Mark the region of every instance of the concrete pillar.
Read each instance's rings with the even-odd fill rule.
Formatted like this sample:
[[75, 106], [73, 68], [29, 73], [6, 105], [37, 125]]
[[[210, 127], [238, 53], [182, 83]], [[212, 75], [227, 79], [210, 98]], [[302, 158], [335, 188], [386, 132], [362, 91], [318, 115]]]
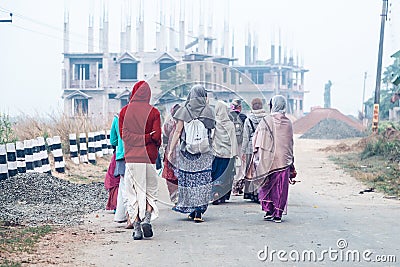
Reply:
[[204, 54], [205, 52], [205, 43], [204, 20], [204, 9], [203, 2], [204, 1], [200, 0], [200, 7], [199, 26], [199, 32], [198, 51], [200, 54]]
[[121, 30], [120, 37], [120, 52], [121, 54], [125, 52], [126, 50], [126, 33], [122, 31]]
[[69, 53], [69, 37], [69, 15], [68, 11], [65, 11], [64, 16], [64, 53]]
[[7, 143], [6, 146], [7, 155], [7, 159], [8, 173], [9, 177], [15, 176], [18, 172], [17, 168], [16, 153], [15, 144], [13, 143]]
[[105, 54], [109, 53], [108, 38], [109, 40], [109, 25], [108, 21], [104, 21], [103, 26], [104, 27], [103, 30], [103, 51]]
[[24, 140], [24, 152], [25, 156], [26, 168], [27, 172], [33, 172], [34, 170], [33, 150], [33, 147], [32, 140]]
[[131, 39], [132, 37], [132, 29], [130, 23], [130, 21], [126, 28], [126, 37], [125, 35], [126, 41], [126, 51], [131, 51], [132, 49]]
[[40, 152], [39, 152], [42, 165], [42, 172], [44, 173], [51, 174], [51, 169], [47, 151], [45, 141], [43, 137], [38, 137], [38, 143]]
[[103, 157], [102, 147], [101, 140], [101, 136], [100, 132], [95, 132], [94, 138], [95, 144], [95, 153], [97, 157]]
[[87, 152], [88, 152], [87, 145], [86, 133], [80, 133], [79, 136], [79, 154], [80, 162], [83, 163], [88, 163], [88, 159]]
[[170, 18], [169, 36], [169, 41], [168, 50], [171, 51], [175, 51], [176, 45], [176, 40], [175, 35], [176, 37], [174, 15], [171, 15]]
[[108, 149], [106, 137], [106, 131], [102, 130], [101, 132], [100, 130], [100, 135], [101, 147], [103, 155], [105, 155], [109, 154]]
[[184, 50], [185, 52], [185, 22], [181, 20], [179, 23], [179, 51], [183, 52]]
[[17, 167], [18, 173], [26, 173], [25, 152], [24, 154], [24, 143], [21, 141], [17, 141], [16, 144]]
[[74, 133], [70, 134], [69, 135], [70, 153], [71, 160], [76, 164], [79, 165], [78, 149], [77, 144], [76, 134]]
[[37, 172], [42, 173], [42, 164], [40, 151], [40, 147], [38, 139], [32, 139], [33, 143], [33, 153], [34, 171]]
[[273, 44], [271, 44], [271, 64], [275, 64], [275, 45]]
[[6, 180], [8, 177], [8, 172], [7, 159], [7, 155], [6, 148], [5, 144], [0, 144], [0, 181], [2, 180]]
[[59, 173], [64, 173], [65, 171], [65, 164], [62, 151], [61, 139], [60, 136], [54, 136], [52, 139], [52, 153], [54, 158], [55, 170]]
[[96, 164], [96, 155], [95, 138], [95, 133], [91, 132], [89, 132], [88, 135], [88, 159], [90, 163], [95, 164]]
[[229, 57], [229, 42], [230, 44], [229, 39], [229, 25], [227, 21], [225, 21], [224, 24], [224, 38], [223, 36], [224, 42], [224, 52], [223, 56], [228, 57]]
[[91, 14], [89, 17], [88, 38], [88, 52], [91, 53], [94, 51], [94, 34], [93, 21], [93, 17]]
[[258, 59], [258, 37], [255, 32], [254, 35], [253, 47], [252, 56], [252, 63], [255, 64]]

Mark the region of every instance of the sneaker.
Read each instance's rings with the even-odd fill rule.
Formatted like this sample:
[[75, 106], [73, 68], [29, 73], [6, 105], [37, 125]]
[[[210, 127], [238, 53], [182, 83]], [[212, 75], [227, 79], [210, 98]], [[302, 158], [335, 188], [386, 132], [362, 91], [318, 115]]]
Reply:
[[275, 223], [281, 223], [282, 221], [280, 217], [274, 217], [273, 220]]
[[212, 200], [212, 205], [217, 205], [221, 202], [218, 200], [214, 200], [213, 202]]
[[151, 213], [150, 211], [146, 211], [145, 213], [145, 217], [142, 223], [142, 227], [144, 235], [144, 237], [148, 238], [153, 236], [153, 234], [152, 227], [150, 221], [151, 223]]
[[273, 217], [271, 212], [266, 212], [266, 214], [264, 216], [264, 220], [269, 221], [273, 220]]
[[141, 240], [143, 237], [143, 233], [141, 227], [140, 222], [134, 222], [134, 226], [133, 237], [134, 240]]
[[149, 238], [153, 236], [152, 225], [149, 223], [142, 223], [142, 225], [143, 233], [144, 237]]
[[246, 199], [252, 199], [252, 195], [248, 193], [244, 193], [243, 198]]
[[252, 199], [255, 203], [259, 203], [258, 193], [254, 192], [252, 194]]

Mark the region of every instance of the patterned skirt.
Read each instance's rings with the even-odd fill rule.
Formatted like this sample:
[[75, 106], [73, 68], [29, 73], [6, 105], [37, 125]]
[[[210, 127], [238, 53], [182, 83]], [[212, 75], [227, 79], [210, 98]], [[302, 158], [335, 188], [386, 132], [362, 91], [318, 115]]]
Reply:
[[177, 175], [178, 179], [178, 196], [179, 194], [178, 202], [174, 210], [183, 213], [189, 213], [196, 210], [204, 213], [208, 206], [209, 201], [211, 200], [212, 180], [211, 174], [213, 157], [212, 152], [208, 152], [203, 154], [196, 154], [194, 155], [185, 151], [181, 151], [178, 157]]

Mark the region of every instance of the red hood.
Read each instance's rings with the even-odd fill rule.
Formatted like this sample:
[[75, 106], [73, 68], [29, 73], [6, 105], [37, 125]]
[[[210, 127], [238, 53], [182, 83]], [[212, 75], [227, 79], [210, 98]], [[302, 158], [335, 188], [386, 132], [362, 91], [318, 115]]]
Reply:
[[130, 102], [135, 101], [145, 102], [149, 103], [150, 101], [151, 95], [151, 91], [150, 87], [148, 83], [144, 81], [138, 81], [133, 87], [131, 96], [130, 101]]

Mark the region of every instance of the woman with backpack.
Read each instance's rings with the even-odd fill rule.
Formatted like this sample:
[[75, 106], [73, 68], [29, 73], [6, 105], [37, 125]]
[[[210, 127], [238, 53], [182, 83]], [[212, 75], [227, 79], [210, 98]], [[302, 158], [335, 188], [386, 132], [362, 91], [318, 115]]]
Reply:
[[173, 159], [172, 154], [180, 139], [180, 148], [179, 152], [172, 163], [178, 171], [178, 203], [174, 206], [173, 210], [183, 213], [189, 213], [188, 218], [197, 222], [203, 222], [202, 216], [208, 207], [208, 203], [211, 199], [212, 181], [211, 175], [213, 156], [210, 139], [211, 131], [215, 126], [215, 115], [212, 109], [207, 103], [207, 93], [205, 89], [202, 85], [195, 85], [192, 88], [184, 105], [177, 110], [173, 117], [177, 120], [176, 127], [170, 146], [168, 158]]
[[[261, 119], [267, 115], [267, 112], [262, 108], [263, 106], [262, 100], [259, 98], [254, 98], [251, 102], [252, 108], [251, 112], [248, 116], [244, 124], [243, 142], [241, 147], [242, 151], [242, 158], [245, 174], [248, 171], [250, 162], [253, 152], [253, 147], [252, 142], [254, 133]], [[255, 187], [252, 181], [244, 179], [244, 199], [250, 199], [255, 202], [258, 202], [258, 188]]]

